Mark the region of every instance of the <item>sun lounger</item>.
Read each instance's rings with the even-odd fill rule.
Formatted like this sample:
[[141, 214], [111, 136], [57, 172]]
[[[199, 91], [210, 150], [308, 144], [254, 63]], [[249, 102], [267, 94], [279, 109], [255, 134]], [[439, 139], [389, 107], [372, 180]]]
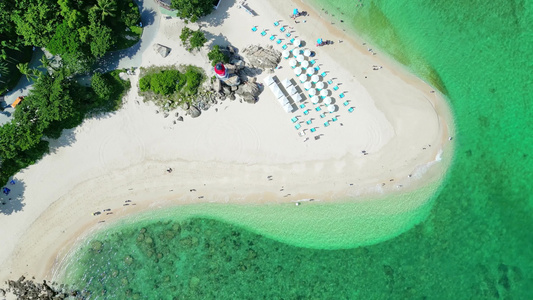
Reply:
[[286, 30], [285, 27], [281, 27], [280, 30], [280, 32], [284, 32]]
[[276, 21], [275, 23], [274, 21], [274, 26], [278, 26], [279, 24], [280, 23]]
[[320, 118], [325, 118], [325, 114], [323, 112], [321, 115], [320, 113]]
[[294, 43], [295, 39], [296, 38], [292, 38], [290, 41], [290, 43]]
[[270, 38], [271, 42], [272, 41], [276, 38], [275, 37], [273, 34]]
[[311, 127], [310, 132], [315, 132], [316, 130], [316, 128], [312, 128]]
[[349, 113], [350, 111], [350, 113], [354, 111], [354, 107], [350, 107], [348, 110]]
[[330, 125], [329, 121], [326, 121], [324, 124], [325, 128], [326, 127]]
[[336, 91], [340, 88], [338, 86], [334, 86], [333, 89], [335, 91]]
[[313, 64], [315, 64], [315, 60], [312, 60], [308, 62], [312, 65]]
[[321, 67], [317, 66], [313, 68], [318, 72], [320, 69], [320, 68]]
[[317, 112], [321, 110], [321, 108], [320, 107], [316, 107], [315, 109]]
[[279, 38], [276, 42], [277, 44], [281, 44], [282, 42], [281, 38], [280, 40]]
[[309, 114], [309, 110], [308, 109], [303, 112], [305, 114], [303, 115], [308, 115]]
[[349, 104], [348, 100], [347, 102], [346, 100], [343, 104], [344, 106], [348, 106]]
[[254, 32], [258, 31], [257, 30], [257, 27], [254, 26], [254, 28], [253, 26], [251, 30]]
[[286, 36], [289, 37], [291, 36], [291, 33], [287, 33]]
[[334, 122], [338, 120], [336, 117], [333, 117], [331, 121]]
[[306, 122], [309, 126], [312, 122], [311, 118], [310, 120], [306, 121]]
[[298, 107], [302, 108], [305, 108], [305, 104], [302, 104]]
[[340, 93], [342, 94], [339, 94], [339, 96], [341, 99], [345, 97], [344, 93]]
[[261, 34], [263, 36], [265, 36], [267, 34], [266, 31], [262, 31]]
[[293, 117], [292, 119], [291, 117], [291, 121], [294, 123], [298, 121], [298, 118], [297, 117]]
[[327, 73], [325, 72], [321, 73], [322, 78], [323, 77], [326, 77]]
[[327, 83], [331, 85], [333, 82], [332, 80], [328, 80]]
[[295, 127], [297, 130], [301, 128], [301, 125], [300, 124], [296, 124]]
[[285, 50], [287, 49], [287, 45], [286, 44], [282, 46], [282, 49]]

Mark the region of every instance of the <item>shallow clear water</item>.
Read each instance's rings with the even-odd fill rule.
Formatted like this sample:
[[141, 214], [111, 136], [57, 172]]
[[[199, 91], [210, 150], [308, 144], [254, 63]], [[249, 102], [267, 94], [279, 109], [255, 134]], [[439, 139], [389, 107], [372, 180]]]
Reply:
[[[292, 246], [268, 238], [228, 223], [202, 218], [174, 221], [148, 222], [111, 229], [94, 238], [103, 243], [100, 251], [90, 250], [101, 246], [90, 241], [77, 257], [77, 266], [68, 268], [67, 279], [93, 291], [93, 298], [123, 298], [129, 295], [145, 299], [195, 299], [200, 298], [263, 299], [422, 299], [530, 299], [533, 294], [533, 203], [531, 178], [533, 148], [531, 96], [533, 51], [533, 10], [531, 1], [439, 1], [429, 0], [393, 1], [363, 1], [364, 7], [354, 7], [359, 1], [323, 0], [330, 17], [344, 19], [343, 25], [349, 25], [447, 94], [454, 113], [456, 125], [454, 162], [426, 220], [398, 237], [370, 246], [341, 250], [316, 250]], [[143, 226], [147, 231], [140, 236]]]

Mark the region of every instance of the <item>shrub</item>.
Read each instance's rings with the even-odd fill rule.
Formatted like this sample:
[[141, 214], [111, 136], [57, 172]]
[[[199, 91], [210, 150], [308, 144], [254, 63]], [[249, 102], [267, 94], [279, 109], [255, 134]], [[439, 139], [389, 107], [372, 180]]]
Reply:
[[103, 77], [101, 73], [95, 73], [92, 78], [91, 82], [91, 86], [96, 94], [97, 95], [102, 99], [107, 99], [111, 96], [112, 92], [112, 88], [109, 82]]
[[193, 32], [191, 37], [190, 40], [190, 45], [192, 49], [199, 49], [204, 46], [204, 45], [207, 41], [207, 40], [203, 31], [198, 30]]
[[208, 58], [211, 62], [213, 67], [218, 62], [228, 63], [229, 61], [229, 59], [227, 55], [220, 51], [220, 49], [219, 45], [215, 45], [212, 50], [208, 53]]
[[181, 32], [180, 37], [181, 42], [185, 45], [186, 45], [190, 37], [191, 36], [193, 31], [189, 28], [188, 27], [184, 27]]

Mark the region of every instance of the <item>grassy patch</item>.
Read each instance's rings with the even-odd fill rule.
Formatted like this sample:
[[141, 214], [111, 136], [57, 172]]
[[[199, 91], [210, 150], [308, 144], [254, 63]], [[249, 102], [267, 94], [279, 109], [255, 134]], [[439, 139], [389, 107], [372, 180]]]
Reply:
[[133, 46], [139, 42], [143, 31], [143, 28], [142, 28], [138, 26], [130, 26], [128, 30], [127, 31], [124, 27], [121, 32], [121, 33], [117, 39], [115, 44], [113, 48], [113, 51], [115, 51], [129, 48]]

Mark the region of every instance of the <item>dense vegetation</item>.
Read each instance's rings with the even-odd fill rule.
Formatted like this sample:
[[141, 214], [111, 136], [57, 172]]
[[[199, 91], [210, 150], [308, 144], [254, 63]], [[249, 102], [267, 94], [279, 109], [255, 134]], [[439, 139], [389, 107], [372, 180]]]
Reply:
[[13, 85], [13, 81], [9, 81], [5, 78], [19, 77], [20, 73], [14, 66], [19, 63], [28, 61], [31, 54], [31, 46], [44, 47], [53, 54], [61, 56], [63, 65], [68, 73], [87, 73], [95, 60], [103, 56], [107, 51], [128, 48], [139, 40], [141, 31], [136, 25], [140, 22], [140, 14], [137, 5], [131, 0], [121, 1], [107, 0], [4, 0], [0, 4], [0, 94]]
[[214, 0], [171, 0], [171, 7], [177, 10], [177, 15], [178, 17], [187, 21], [195, 22], [201, 17], [207, 15], [213, 11], [214, 5], [213, 6]]
[[205, 77], [203, 71], [199, 68], [192, 66], [186, 66], [179, 69], [157, 68], [150, 68], [145, 70], [139, 82], [139, 88], [142, 94], [149, 99], [165, 101], [170, 101], [176, 104], [180, 104], [184, 102], [190, 102], [197, 95], [199, 87]]
[[122, 81], [118, 76], [119, 70], [104, 74], [95, 74], [92, 83], [92, 87], [85, 87], [78, 84], [73, 78], [68, 76], [68, 70], [64, 67], [47, 74], [40, 74], [36, 79], [32, 89], [27, 97], [17, 106], [12, 121], [0, 127], [0, 158], [2, 159], [0, 171], [0, 184], [7, 182], [9, 177], [41, 158], [48, 150], [48, 143], [42, 139], [43, 137], [58, 138], [63, 129], [72, 128], [80, 124], [87, 113], [94, 111], [112, 111], [119, 107], [123, 94], [129, 87], [129, 81]]
[[200, 30], [194, 31], [187, 27], [184, 27], [181, 32], [180, 37], [180, 39], [183, 44], [187, 49], [188, 51], [192, 51], [194, 49], [199, 49], [204, 46], [204, 45], [207, 41], [204, 32]]

